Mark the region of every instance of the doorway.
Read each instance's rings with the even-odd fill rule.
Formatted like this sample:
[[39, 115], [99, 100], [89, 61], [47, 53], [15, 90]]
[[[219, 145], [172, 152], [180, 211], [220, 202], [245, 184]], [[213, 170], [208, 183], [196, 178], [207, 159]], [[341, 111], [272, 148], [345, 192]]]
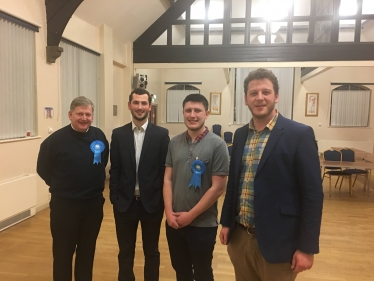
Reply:
[[149, 122], [153, 123], [153, 124], [157, 125], [157, 105], [152, 105], [149, 117]]

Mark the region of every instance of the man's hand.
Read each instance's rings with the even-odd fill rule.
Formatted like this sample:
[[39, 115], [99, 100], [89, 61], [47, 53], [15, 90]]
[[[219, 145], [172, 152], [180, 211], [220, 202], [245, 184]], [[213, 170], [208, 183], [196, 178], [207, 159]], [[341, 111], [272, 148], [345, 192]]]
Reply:
[[297, 249], [293, 256], [291, 267], [291, 268], [295, 273], [299, 273], [303, 271], [308, 270], [312, 267], [314, 259], [314, 255], [312, 254], [306, 254], [298, 250]]
[[228, 240], [229, 228], [230, 227], [222, 227], [222, 229], [221, 229], [219, 237], [222, 245], [227, 245]]
[[177, 223], [179, 227], [184, 227], [190, 224], [194, 219], [194, 218], [190, 212], [175, 212], [174, 214], [176, 217], [176, 223]]
[[166, 219], [169, 226], [175, 229], [178, 229], [179, 227], [178, 223], [176, 222], [176, 218], [177, 218], [173, 212], [165, 212], [166, 216]]

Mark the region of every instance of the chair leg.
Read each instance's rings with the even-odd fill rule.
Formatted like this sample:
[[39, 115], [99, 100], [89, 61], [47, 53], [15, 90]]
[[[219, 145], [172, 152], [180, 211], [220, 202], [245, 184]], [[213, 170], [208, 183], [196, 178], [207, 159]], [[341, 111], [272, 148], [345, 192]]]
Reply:
[[331, 197], [331, 176], [330, 174], [329, 181], [329, 194]]
[[356, 174], [354, 181], [352, 186], [354, 186], [357, 178], [358, 176], [358, 174]]
[[366, 188], [367, 183], [368, 185], [369, 177], [369, 173], [366, 173], [365, 175], [364, 190], [365, 192]]
[[[340, 178], [340, 177], [339, 175], [335, 184], [335, 188], [336, 188]], [[344, 177], [342, 175], [340, 186], [341, 188], [342, 182]]]
[[368, 198], [370, 195], [370, 187], [371, 173], [371, 169], [369, 169], [368, 172], [368, 182], [367, 186], [368, 194]]
[[353, 189], [351, 176], [349, 176], [349, 184], [350, 196], [354, 195], [353, 194]]
[[[341, 177], [340, 187], [339, 185], [339, 190], [341, 190], [342, 183], [344, 178], [344, 176]], [[340, 176], [339, 175], [339, 177], [340, 177]], [[336, 185], [335, 186], [336, 188]]]

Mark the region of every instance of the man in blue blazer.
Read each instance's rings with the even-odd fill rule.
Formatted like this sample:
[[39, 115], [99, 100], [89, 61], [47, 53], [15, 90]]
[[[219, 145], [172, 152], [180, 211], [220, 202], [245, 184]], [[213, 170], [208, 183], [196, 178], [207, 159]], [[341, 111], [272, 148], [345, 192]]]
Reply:
[[148, 114], [151, 109], [151, 97], [148, 91], [139, 88], [130, 93], [128, 107], [132, 115], [132, 122], [113, 130], [112, 137], [110, 158], [111, 162], [110, 177], [110, 199], [113, 206], [119, 250], [118, 260], [119, 264], [118, 281], [135, 281], [135, 276], [133, 271], [135, 248], [138, 224], [140, 220], [142, 231], [143, 252], [145, 256], [144, 281], [155, 281], [159, 280], [160, 253], [158, 247], [161, 223], [164, 209], [162, 192], [165, 167], [165, 162], [169, 141], [168, 130], [148, 122]]
[[250, 123], [238, 129], [235, 133], [226, 194], [222, 210], [220, 239], [222, 244], [228, 244], [228, 253], [234, 266], [236, 281], [288, 281], [295, 280], [297, 273], [312, 268], [314, 256], [319, 252], [319, 240], [323, 200], [323, 194], [318, 153], [313, 128], [285, 118], [274, 108], [278, 101], [279, 85], [276, 77], [272, 72], [265, 69], [258, 69], [248, 74], [244, 82], [244, 101], [253, 115]]

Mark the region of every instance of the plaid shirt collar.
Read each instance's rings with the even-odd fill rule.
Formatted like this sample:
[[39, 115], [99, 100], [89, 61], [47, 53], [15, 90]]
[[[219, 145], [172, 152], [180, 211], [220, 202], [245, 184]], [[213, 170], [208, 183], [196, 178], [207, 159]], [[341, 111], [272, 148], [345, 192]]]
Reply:
[[[197, 136], [195, 140], [198, 142], [200, 142], [208, 133], [209, 132], [208, 127], [205, 126], [205, 131], [201, 133], [201, 134]], [[188, 140], [192, 140], [191, 136], [188, 133], [188, 129], [186, 132], [186, 139]]]
[[[272, 130], [274, 127], [276, 123], [278, 116], [278, 112], [276, 109], [276, 113], [268, 123], [265, 127], [266, 129], [267, 127], [269, 131], [273, 131]], [[256, 131], [255, 127], [254, 126], [253, 118], [252, 118], [249, 123], [249, 127], [250, 131]]]

